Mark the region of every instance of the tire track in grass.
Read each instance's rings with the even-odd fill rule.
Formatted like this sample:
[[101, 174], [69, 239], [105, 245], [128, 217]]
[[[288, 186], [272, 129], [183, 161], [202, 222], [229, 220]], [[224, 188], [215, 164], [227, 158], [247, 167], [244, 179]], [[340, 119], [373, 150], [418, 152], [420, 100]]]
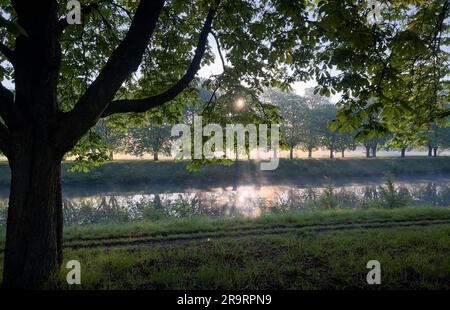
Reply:
[[141, 232], [134, 235], [126, 234], [121, 234], [119, 233], [113, 236], [91, 237], [72, 237], [64, 240], [65, 243], [80, 242], [97, 242], [121, 239], [133, 239], [154, 238], [158, 237], [161, 238], [176, 235], [186, 235], [209, 234], [220, 232], [225, 232], [230, 231], [230, 232], [268, 229], [287, 228], [295, 228], [321, 226], [327, 226], [350, 225], [380, 223], [414, 222], [415, 221], [433, 221], [450, 220], [450, 218], [446, 217], [438, 219], [434, 217], [425, 217], [420, 220], [408, 219], [391, 219], [369, 220], [360, 219], [362, 220], [348, 221], [350, 220], [324, 223], [291, 223], [293, 224], [269, 223], [250, 224], [240, 225], [234, 225], [217, 229], [216, 230], [204, 228], [190, 231], [184, 231], [170, 233], [164, 232]]
[[75, 249], [106, 247], [125, 247], [141, 245], [167, 244], [180, 243], [186, 243], [194, 241], [206, 242], [223, 239], [231, 238], [238, 239], [244, 237], [275, 236], [301, 232], [320, 233], [331, 231], [336, 231], [362, 229], [391, 228], [400, 227], [419, 227], [450, 224], [450, 220], [421, 220], [419, 221], [401, 221], [360, 223], [323, 225], [297, 225], [280, 228], [271, 227], [266, 229], [255, 229], [228, 231], [221, 231], [214, 233], [178, 234], [171, 235], [164, 237], [158, 237], [127, 239], [110, 239], [106, 241], [82, 243], [84, 242], [64, 244], [64, 248]]

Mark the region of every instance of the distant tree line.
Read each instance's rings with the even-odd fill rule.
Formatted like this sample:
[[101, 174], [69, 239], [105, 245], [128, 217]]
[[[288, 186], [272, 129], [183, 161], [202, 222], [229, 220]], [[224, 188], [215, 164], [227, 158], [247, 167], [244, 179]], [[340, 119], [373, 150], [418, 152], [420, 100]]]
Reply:
[[[332, 129], [330, 125], [336, 119], [338, 107], [326, 97], [314, 94], [313, 89], [306, 89], [304, 97], [290, 92], [286, 92], [276, 89], [268, 89], [263, 94], [262, 101], [267, 102], [278, 108], [278, 112], [284, 121], [281, 125], [283, 147], [288, 150], [291, 159], [295, 157], [295, 150], [300, 150], [308, 153], [309, 158], [313, 158], [313, 152], [320, 149], [325, 149], [329, 151], [329, 157], [334, 158], [338, 152], [341, 157], [345, 157], [345, 151], [355, 151], [358, 147], [364, 149], [366, 158], [375, 158], [379, 150], [398, 150], [401, 157], [405, 157], [408, 150], [415, 148], [426, 148], [430, 157], [437, 157], [440, 151], [450, 149], [450, 128], [440, 124], [432, 124], [429, 129], [420, 134], [415, 133], [412, 140], [408, 134], [400, 132], [374, 136], [363, 140], [357, 140], [358, 130], [347, 133]], [[95, 131], [109, 147], [109, 158], [113, 159], [113, 151], [140, 157], [150, 153], [154, 160], [158, 162], [160, 154], [170, 155], [171, 144], [173, 140], [169, 124], [164, 122], [145, 119], [131, 126], [118, 128], [115, 121], [115, 127], [109, 127], [108, 123], [102, 121], [96, 126]], [[194, 108], [186, 109], [179, 120], [188, 123], [194, 114], [200, 113], [203, 108], [211, 104], [212, 98], [219, 103], [218, 95], [200, 87], [199, 92], [199, 105]], [[220, 110], [220, 104], [215, 107], [219, 114], [227, 112]]]

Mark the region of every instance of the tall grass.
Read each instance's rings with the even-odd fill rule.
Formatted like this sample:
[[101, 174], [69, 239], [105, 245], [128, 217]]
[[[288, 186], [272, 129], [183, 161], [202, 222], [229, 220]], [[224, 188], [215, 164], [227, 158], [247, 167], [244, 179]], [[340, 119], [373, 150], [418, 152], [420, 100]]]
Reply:
[[390, 209], [399, 208], [407, 206], [410, 201], [408, 194], [403, 191], [396, 189], [393, 179], [391, 175], [387, 175], [386, 180], [385, 186], [378, 186], [379, 198], [379, 202], [380, 206]]

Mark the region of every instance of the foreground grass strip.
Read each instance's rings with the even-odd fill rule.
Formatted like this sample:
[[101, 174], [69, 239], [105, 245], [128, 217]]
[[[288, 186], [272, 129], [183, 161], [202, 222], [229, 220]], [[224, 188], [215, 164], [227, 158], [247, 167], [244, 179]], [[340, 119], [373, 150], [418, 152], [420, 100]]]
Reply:
[[[82, 284], [75, 289], [247, 289], [450, 289], [450, 224], [421, 227], [400, 227], [327, 231], [320, 234], [311, 234], [305, 233], [274, 236], [243, 237], [239, 239], [222, 239], [203, 242], [193, 241], [188, 243], [156, 244], [151, 247], [103, 248], [71, 250], [65, 249], [65, 261], [76, 259], [82, 263]], [[366, 262], [374, 259], [380, 261], [382, 268], [382, 284], [378, 286], [369, 286], [366, 282]], [[66, 270], [61, 270], [61, 279], [52, 288], [70, 289], [65, 282]]]
[[[423, 226], [364, 228], [326, 230], [316, 233], [306, 230], [274, 235], [242, 236], [238, 238], [228, 238], [156, 244], [149, 246], [105, 247], [72, 249], [64, 248], [65, 263], [70, 260], [78, 260], [82, 267], [82, 286], [68, 287], [65, 281], [67, 269], [62, 268], [60, 281], [51, 284], [49, 288], [74, 289], [450, 289], [450, 224]], [[367, 286], [365, 279], [367, 273], [366, 262], [375, 259], [381, 262], [382, 269], [382, 286]], [[0, 275], [3, 263], [0, 255]]]
[[164, 244], [178, 242], [201, 241], [214, 239], [233, 238], [239, 238], [247, 236], [278, 235], [297, 233], [319, 233], [336, 230], [368, 229], [381, 228], [420, 226], [428, 226], [435, 225], [450, 224], [450, 220], [423, 220], [419, 221], [397, 221], [375, 222], [346, 223], [338, 225], [312, 225], [302, 226], [296, 225], [281, 227], [266, 227], [263, 229], [249, 229], [229, 231], [219, 231], [211, 233], [182, 234], [156, 238], [119, 238], [103, 240], [89, 241], [82, 241], [66, 242], [63, 247], [76, 249], [81, 248], [108, 247], [127, 246], [143, 245]]
[[255, 219], [237, 218], [222, 218], [218, 219], [210, 218], [175, 219], [157, 222], [143, 222], [127, 224], [93, 225], [82, 227], [70, 227], [65, 230], [65, 238], [67, 242], [74, 240], [102, 240], [118, 238], [134, 238], [156, 236], [164, 236], [176, 234], [206, 233], [220, 230], [225, 231], [238, 229], [242, 230], [269, 227], [284, 227], [296, 225], [345, 224], [363, 222], [401, 221], [428, 220], [441, 220], [450, 219], [450, 208], [443, 208], [424, 207], [420, 208], [406, 208], [390, 210], [385, 209], [353, 210], [316, 211], [300, 212], [292, 212], [277, 214], [269, 214]]
[[[313, 225], [342, 225], [363, 223], [429, 220], [445, 220], [450, 219], [450, 208], [420, 207], [421, 208], [381, 209], [370, 209], [319, 211], [295, 212], [275, 214], [269, 214], [255, 219], [237, 218], [222, 218], [218, 219], [210, 218], [173, 219], [159, 222], [141, 222], [124, 224], [92, 225], [66, 228], [64, 234], [65, 246], [84, 243], [99, 243], [111, 240], [129, 240], [181, 235], [206, 234], [218, 232], [226, 232], [283, 228]], [[0, 254], [4, 246], [4, 234], [0, 240]]]

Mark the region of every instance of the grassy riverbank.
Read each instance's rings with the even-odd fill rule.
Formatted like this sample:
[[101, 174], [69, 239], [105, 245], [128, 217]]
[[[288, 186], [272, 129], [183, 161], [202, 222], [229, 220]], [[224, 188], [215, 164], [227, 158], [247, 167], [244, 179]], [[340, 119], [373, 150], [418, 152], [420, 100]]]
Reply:
[[[82, 285], [77, 288], [90, 289], [285, 289], [449, 289], [450, 267], [450, 258], [448, 254], [450, 249], [450, 225], [438, 225], [427, 227], [397, 227], [378, 229], [362, 229], [343, 231], [330, 231], [319, 234], [299, 233], [291, 233], [286, 235], [250, 236], [237, 239], [229, 238], [214, 240], [193, 241], [186, 243], [155, 244], [151, 246], [118, 247], [70, 250], [65, 251], [66, 260], [78, 259], [82, 265]], [[382, 270], [382, 284], [378, 286], [370, 286], [366, 284], [367, 262], [374, 259], [380, 262]], [[67, 270], [62, 270], [59, 281], [49, 287], [65, 289], [69, 288], [64, 280]]]
[[[79, 260], [82, 267], [82, 285], [76, 288], [91, 289], [310, 289], [430, 288], [449, 288], [450, 262], [450, 208], [403, 208], [392, 210], [349, 210], [298, 212], [264, 216], [256, 219], [213, 219], [203, 218], [137, 223], [126, 225], [98, 225], [66, 229], [64, 242], [65, 261]], [[366, 262], [374, 259], [380, 261], [382, 268], [382, 286], [368, 286], [365, 279], [367, 273]], [[59, 280], [50, 284], [51, 288], [70, 288], [64, 283], [67, 270], [63, 267]]]
[[149, 221], [117, 225], [112, 224], [102, 225], [73, 226], [65, 229], [65, 245], [74, 246], [99, 242], [113, 241], [117, 239], [131, 241], [148, 238], [155, 238], [179, 235], [195, 236], [197, 234], [220, 234], [230, 232], [236, 233], [241, 231], [286, 228], [357, 224], [362, 223], [389, 223], [399, 221], [419, 221], [450, 220], [450, 208], [437, 208], [429, 207], [413, 208], [407, 207], [393, 210], [383, 209], [318, 211], [296, 212], [295, 211], [277, 214], [268, 214], [254, 219], [246, 218], [221, 218], [199, 217], [179, 219], [171, 219], [153, 222]]
[[[450, 157], [429, 158], [425, 157], [409, 157], [411, 158], [339, 159], [297, 159], [293, 160], [281, 159], [278, 169], [271, 171], [260, 171], [258, 161], [241, 161], [230, 166], [216, 165], [207, 166], [197, 172], [187, 171], [188, 162], [178, 162], [166, 161], [156, 162], [143, 160], [139, 161], [115, 161], [93, 169], [88, 173], [73, 173], [66, 171], [70, 163], [63, 164], [62, 174], [63, 184], [70, 185], [103, 184], [124, 184], [147, 183], [159, 184], [164, 183], [185, 183], [198, 184], [203, 183], [210, 184], [221, 183], [238, 179], [248, 181], [265, 179], [275, 182], [288, 179], [311, 178], [322, 181], [325, 176], [333, 178], [342, 177], [381, 177], [388, 173], [398, 176], [442, 174], [450, 174]], [[6, 163], [0, 163], [0, 186], [5, 186], [9, 184], [10, 172]]]

